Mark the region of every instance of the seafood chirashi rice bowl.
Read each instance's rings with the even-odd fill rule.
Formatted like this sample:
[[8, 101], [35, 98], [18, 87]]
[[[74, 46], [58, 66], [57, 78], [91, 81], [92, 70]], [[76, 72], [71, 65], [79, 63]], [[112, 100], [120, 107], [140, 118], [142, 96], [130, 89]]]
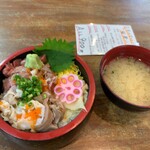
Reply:
[[[53, 130], [62, 127], [66, 125], [74, 119], [83, 109], [86, 111], [85, 105], [88, 95], [88, 84], [84, 80], [77, 65], [73, 61], [69, 64], [62, 66], [63, 64], [61, 60], [58, 68], [53, 65], [53, 63], [49, 63], [51, 58], [46, 54], [50, 54], [53, 58], [58, 51], [55, 52], [47, 49], [43, 48], [47, 41], [52, 43], [56, 42], [59, 44], [63, 44], [66, 42], [60, 41], [47, 39], [43, 45], [38, 47], [31, 53], [27, 54], [24, 59], [16, 59], [11, 62], [7, 63], [3, 69], [2, 72], [5, 77], [2, 82], [3, 84], [3, 91], [0, 96], [0, 115], [4, 121], [8, 122], [11, 126], [19, 130], [30, 132], [45, 132]], [[65, 59], [65, 58], [60, 56], [61, 59]], [[68, 56], [65, 53], [64, 56]], [[58, 55], [57, 58], [55, 61], [57, 61]], [[73, 59], [73, 57], [70, 58]]]

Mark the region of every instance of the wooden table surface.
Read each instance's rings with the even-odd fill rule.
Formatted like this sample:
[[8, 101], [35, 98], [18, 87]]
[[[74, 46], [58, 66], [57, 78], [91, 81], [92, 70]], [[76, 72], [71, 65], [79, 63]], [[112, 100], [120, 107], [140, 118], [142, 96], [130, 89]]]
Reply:
[[[69, 41], [75, 41], [75, 23], [86, 24], [92, 23], [103, 24], [124, 24], [131, 25], [137, 39], [141, 46], [150, 49], [150, 0], [0, 0], [0, 62], [13, 52], [22, 48], [33, 45], [36, 45], [42, 42], [47, 37], [55, 38], [53, 37], [65, 39]], [[150, 150], [150, 111], [142, 112], [131, 112], [118, 107], [111, 102], [109, 100], [105, 95], [100, 85], [99, 76], [99, 64], [102, 56], [82, 56], [82, 57], [90, 67], [94, 74], [96, 86], [96, 94], [95, 101], [91, 115], [86, 124], [80, 132], [80, 136], [70, 144], [60, 149], [67, 150], [69, 149], [74, 150], [78, 149], [93, 150]], [[16, 150], [17, 146], [11, 144], [4, 135], [0, 131], [0, 150]]]

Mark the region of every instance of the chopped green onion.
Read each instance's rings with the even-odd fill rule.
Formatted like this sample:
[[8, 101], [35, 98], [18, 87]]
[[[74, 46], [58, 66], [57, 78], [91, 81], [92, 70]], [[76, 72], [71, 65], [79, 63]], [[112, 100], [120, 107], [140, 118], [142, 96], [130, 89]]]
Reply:
[[37, 77], [33, 76], [31, 77], [33, 78], [29, 79], [22, 77], [19, 75], [15, 75], [14, 77], [14, 81], [15, 80], [18, 87], [20, 89], [23, 91], [21, 99], [21, 102], [18, 103], [26, 103], [30, 102], [33, 98], [41, 94], [42, 92], [42, 83]]
[[44, 92], [43, 97], [44, 100], [45, 98], [46, 100], [47, 96]]

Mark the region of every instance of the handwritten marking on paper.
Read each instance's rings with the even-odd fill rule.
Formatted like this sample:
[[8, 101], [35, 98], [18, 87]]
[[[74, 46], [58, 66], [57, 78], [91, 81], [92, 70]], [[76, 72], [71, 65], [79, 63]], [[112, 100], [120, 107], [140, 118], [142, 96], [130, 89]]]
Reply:
[[77, 46], [77, 54], [80, 55], [102, 55], [104, 54], [112, 48], [116, 46], [123, 45], [127, 45], [125, 44], [132, 45], [139, 45], [136, 40], [135, 36], [132, 29], [130, 25], [110, 25], [100, 24], [96, 24], [90, 23], [92, 24], [76, 24], [75, 27], [76, 36]]

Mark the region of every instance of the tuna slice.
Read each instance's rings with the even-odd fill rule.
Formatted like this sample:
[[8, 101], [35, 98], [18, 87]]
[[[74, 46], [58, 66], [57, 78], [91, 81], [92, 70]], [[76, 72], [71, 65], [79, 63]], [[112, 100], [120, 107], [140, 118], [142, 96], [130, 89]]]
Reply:
[[15, 67], [22, 65], [21, 64], [21, 59], [17, 59], [15, 60], [11, 63], [6, 64], [4, 69], [3, 70], [3, 74], [7, 77], [9, 77], [12, 73]]

